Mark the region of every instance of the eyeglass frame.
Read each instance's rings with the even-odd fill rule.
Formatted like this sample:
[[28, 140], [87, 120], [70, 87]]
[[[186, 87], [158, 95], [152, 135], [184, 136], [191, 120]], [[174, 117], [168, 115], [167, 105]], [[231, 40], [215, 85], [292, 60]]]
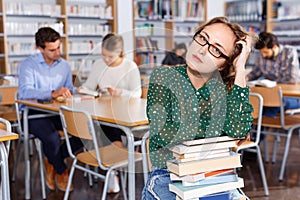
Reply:
[[[203, 47], [207, 45], [208, 45], [208, 50], [210, 54], [217, 58], [220, 58], [221, 57], [227, 60], [230, 58], [219, 50], [220, 51], [220, 55], [218, 56], [214, 55], [211, 51], [211, 49], [210, 51], [211, 47], [219, 49], [219, 48], [212, 44], [208, 42], [208, 40], [201, 34], [199, 33], [201, 32], [198, 32], [194, 34], [193, 39], [196, 43]], [[196, 38], [198, 36], [200, 36], [204, 38], [206, 42], [204, 42], [206, 43], [202, 45], [202, 44], [198, 42]]]

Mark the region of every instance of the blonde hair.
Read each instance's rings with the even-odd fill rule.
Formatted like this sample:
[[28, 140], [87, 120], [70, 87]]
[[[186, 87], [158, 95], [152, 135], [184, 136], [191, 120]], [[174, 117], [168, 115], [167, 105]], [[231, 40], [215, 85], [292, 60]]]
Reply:
[[104, 48], [109, 51], [114, 52], [118, 50], [120, 50], [121, 51], [119, 56], [122, 57], [124, 57], [124, 44], [123, 37], [121, 35], [114, 33], [110, 33], [105, 36], [104, 37], [102, 41], [102, 48]]

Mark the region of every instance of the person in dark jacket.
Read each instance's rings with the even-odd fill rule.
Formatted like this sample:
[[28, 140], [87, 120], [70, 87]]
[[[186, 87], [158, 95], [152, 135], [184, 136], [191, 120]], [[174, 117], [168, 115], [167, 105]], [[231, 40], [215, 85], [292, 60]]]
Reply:
[[185, 55], [187, 51], [187, 49], [185, 43], [180, 43], [175, 46], [175, 48], [171, 51], [166, 53], [166, 55], [162, 62], [162, 65], [172, 65], [172, 66], [176, 65], [185, 64]]

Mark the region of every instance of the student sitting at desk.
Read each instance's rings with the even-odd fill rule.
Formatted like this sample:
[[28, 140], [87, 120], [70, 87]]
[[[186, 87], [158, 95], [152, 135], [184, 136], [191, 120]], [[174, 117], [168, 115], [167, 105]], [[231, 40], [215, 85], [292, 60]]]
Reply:
[[[93, 65], [89, 76], [86, 82], [81, 86], [90, 90], [96, 90], [97, 88], [101, 91], [105, 91], [107, 93], [112, 96], [125, 96], [141, 98], [141, 82], [139, 70], [136, 64], [132, 61], [126, 58], [124, 54], [124, 42], [122, 36], [114, 33], [109, 33], [103, 38], [101, 48], [102, 48], [101, 59], [97, 60]], [[121, 148], [124, 148], [124, 146], [121, 139], [121, 135], [124, 135], [123, 131], [117, 128], [101, 125], [102, 130], [108, 139], [115, 145]], [[118, 181], [112, 181], [117, 179], [112, 177], [110, 183], [111, 186], [108, 191], [114, 193], [119, 191]]]
[[[280, 45], [277, 38], [274, 34], [266, 32], [262, 32], [259, 34], [259, 38], [254, 47], [260, 51], [261, 55], [258, 56], [254, 65], [251, 72], [247, 76], [249, 81], [258, 79], [262, 77], [266, 79], [280, 83], [298, 83], [300, 76], [299, 63], [297, 51], [294, 47], [287, 45]], [[285, 109], [292, 109], [300, 107], [300, 103], [298, 99], [284, 97]], [[264, 108], [264, 115], [272, 117], [275, 116], [279, 112], [279, 108]]]
[[[19, 68], [19, 99], [55, 99], [59, 97], [67, 98], [71, 96], [74, 91], [72, 80], [72, 74], [68, 63], [64, 59], [60, 57], [60, 51], [61, 39], [59, 33], [49, 27], [43, 27], [36, 32], [35, 37], [36, 46], [40, 52], [29, 57], [20, 63]], [[29, 132], [39, 139], [41, 140], [44, 154], [45, 154], [46, 182], [47, 187], [51, 190], [55, 190], [56, 186], [60, 190], [65, 191], [68, 180], [68, 171], [64, 159], [69, 156], [66, 145], [65, 143], [61, 144], [61, 140], [57, 130], [62, 130], [62, 127], [60, 118], [58, 115], [53, 117], [31, 119], [28, 121], [29, 127]], [[71, 142], [72, 148], [77, 149], [82, 148], [82, 142], [77, 138], [72, 137]], [[29, 115], [36, 114], [45, 114], [42, 112], [33, 110], [29, 110]]]
[[181, 65], [179, 64], [184, 64], [186, 63], [185, 59], [185, 55], [187, 50], [185, 43], [178, 43], [180, 44], [176, 44], [175, 48], [171, 51], [166, 53], [166, 55], [163, 60], [162, 63], [162, 65], [170, 66]]

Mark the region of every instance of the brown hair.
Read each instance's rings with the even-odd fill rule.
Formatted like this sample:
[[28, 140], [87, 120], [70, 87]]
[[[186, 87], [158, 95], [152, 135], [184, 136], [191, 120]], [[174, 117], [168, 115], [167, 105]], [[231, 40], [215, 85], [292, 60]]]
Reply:
[[41, 47], [43, 50], [45, 47], [45, 43], [50, 42], [57, 42], [55, 41], [60, 40], [60, 34], [50, 27], [41, 27], [35, 34], [35, 39], [36, 45], [37, 47]]
[[[236, 57], [240, 54], [242, 49], [242, 45], [240, 44], [235, 44], [235, 46], [234, 50], [230, 53], [229, 58], [230, 59], [227, 59], [223, 65], [223, 69], [220, 72], [222, 78], [224, 82], [227, 86], [230, 91], [234, 83], [235, 75], [235, 69], [233, 65], [233, 62]], [[205, 27], [213, 24], [220, 23], [225, 25], [229, 27], [232, 31], [235, 36], [236, 37], [235, 42], [237, 42], [241, 40], [245, 41], [247, 35], [249, 35], [239, 24], [230, 22], [229, 18], [223, 17], [216, 17], [205, 23], [200, 25], [196, 30], [196, 31], [195, 35], [200, 33]]]
[[123, 37], [121, 35], [114, 33], [110, 33], [105, 36], [104, 37], [102, 41], [102, 48], [104, 48], [109, 51], [111, 51], [113, 52], [117, 50], [121, 50], [119, 57], [124, 57], [124, 44]]

